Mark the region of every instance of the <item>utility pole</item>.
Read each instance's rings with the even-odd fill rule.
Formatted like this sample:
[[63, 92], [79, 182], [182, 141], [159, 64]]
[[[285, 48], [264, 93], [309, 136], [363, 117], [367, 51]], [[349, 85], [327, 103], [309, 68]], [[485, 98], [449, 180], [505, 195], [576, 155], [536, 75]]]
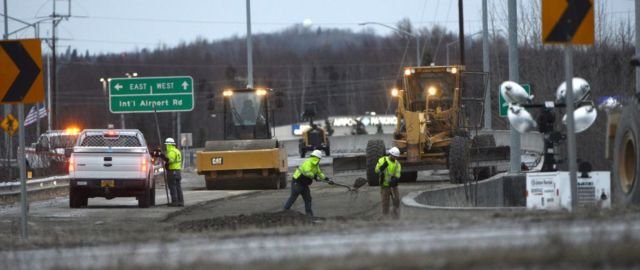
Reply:
[[[518, 62], [517, 39], [517, 11], [516, 0], [509, 0], [508, 5], [508, 50], [509, 64], [508, 68], [509, 74], [509, 80], [515, 82], [519, 83]], [[521, 169], [521, 149], [520, 151], [521, 142], [520, 134], [511, 125], [510, 154], [510, 173], [520, 173]]]
[[[8, 26], [8, 11], [7, 0], [4, 0], [4, 30], [3, 39], [7, 41], [9, 33]], [[10, 154], [6, 156], [7, 160], [7, 164], [9, 164], [9, 169], [10, 167], [10, 156], [11, 150], [9, 144], [9, 140], [13, 139], [5, 131], [4, 136], [4, 141], [6, 152]], [[6, 103], [3, 107], [3, 117], [5, 117], [9, 114], [11, 113], [11, 105], [7, 104]]]
[[252, 49], [252, 45], [251, 22], [250, 0], [246, 1], [247, 24], [247, 36], [246, 40], [247, 48], [247, 67], [248, 71], [247, 78], [247, 88], [253, 88], [253, 68]]
[[483, 37], [483, 72], [486, 77], [485, 82], [484, 112], [484, 130], [491, 130], [492, 128], [491, 96], [490, 79], [490, 66], [489, 53], [488, 30], [488, 17], [487, 0], [482, 0], [482, 12], [483, 16], [482, 20], [483, 30], [482, 29]]
[[465, 65], [465, 57], [464, 50], [465, 52], [464, 45], [464, 23], [463, 16], [464, 18], [463, 11], [463, 0], [458, 0], [459, 21], [459, 39], [460, 57], [461, 65]]
[[51, 59], [52, 63], [51, 78], [51, 86], [50, 93], [51, 97], [50, 101], [51, 105], [51, 109], [48, 114], [52, 116], [51, 117], [50, 124], [52, 129], [59, 129], [57, 118], [58, 111], [57, 88], [57, 66], [56, 43], [57, 40], [56, 35], [56, 30], [57, 26], [63, 18], [67, 18], [71, 16], [71, 0], [68, 0], [68, 15], [61, 15], [56, 13], [56, 0], [53, 0], [53, 12], [51, 16], [52, 22], [52, 41], [51, 45], [52, 53]]

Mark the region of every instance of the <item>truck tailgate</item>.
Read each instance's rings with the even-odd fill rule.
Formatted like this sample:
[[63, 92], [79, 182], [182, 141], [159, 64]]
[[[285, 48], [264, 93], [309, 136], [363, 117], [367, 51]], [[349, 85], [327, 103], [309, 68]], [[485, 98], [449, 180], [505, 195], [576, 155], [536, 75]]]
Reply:
[[[76, 179], [90, 178], [95, 179], [145, 179], [148, 171], [148, 166], [153, 166], [148, 158], [146, 153], [134, 152], [85, 152], [73, 152], [73, 161], [75, 164], [75, 171], [69, 175]], [[145, 164], [143, 166], [143, 159]]]

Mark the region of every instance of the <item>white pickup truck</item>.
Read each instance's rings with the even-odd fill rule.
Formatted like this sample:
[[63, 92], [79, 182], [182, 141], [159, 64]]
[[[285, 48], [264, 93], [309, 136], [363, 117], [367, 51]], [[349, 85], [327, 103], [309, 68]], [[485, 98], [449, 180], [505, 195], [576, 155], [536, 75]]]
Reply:
[[154, 176], [161, 175], [161, 166], [155, 168], [143, 135], [139, 130], [131, 129], [88, 129], [81, 132], [69, 160], [69, 196], [71, 208], [87, 207], [89, 197], [103, 197], [110, 199], [117, 197], [136, 197], [140, 208], [145, 208], [155, 205], [155, 185]]

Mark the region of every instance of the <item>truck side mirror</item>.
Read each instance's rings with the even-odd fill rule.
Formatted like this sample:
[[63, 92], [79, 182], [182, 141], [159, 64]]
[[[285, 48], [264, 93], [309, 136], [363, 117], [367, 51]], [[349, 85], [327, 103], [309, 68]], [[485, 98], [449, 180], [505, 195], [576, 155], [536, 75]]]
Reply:
[[70, 158], [71, 155], [73, 151], [73, 149], [66, 148], [65, 150], [64, 148], [64, 153], [66, 158]]

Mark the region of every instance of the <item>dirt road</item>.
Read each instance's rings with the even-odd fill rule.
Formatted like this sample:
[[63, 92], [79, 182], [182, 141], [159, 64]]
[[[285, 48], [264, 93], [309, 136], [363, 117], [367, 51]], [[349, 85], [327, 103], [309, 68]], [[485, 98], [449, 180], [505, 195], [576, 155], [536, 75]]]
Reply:
[[[134, 199], [116, 199], [111, 201], [90, 199], [88, 209], [69, 209], [66, 197], [31, 204], [28, 242], [19, 241], [18, 208], [8, 207], [0, 208], [0, 268], [9, 269], [93, 268], [102, 269], [200, 269], [223, 268], [290, 269], [453, 268], [506, 268], [528, 266], [547, 268], [576, 267], [580, 268], [639, 267], [640, 263], [637, 253], [640, 236], [640, 215], [637, 210], [566, 213], [533, 213], [522, 211], [404, 211], [400, 220], [386, 219], [380, 215], [379, 189], [365, 186], [356, 195], [343, 188], [319, 183], [312, 184], [315, 220], [303, 215], [303, 203], [300, 197], [291, 211], [282, 211], [282, 206], [289, 194], [289, 189], [281, 190], [229, 192], [203, 190], [202, 177], [185, 172], [186, 208], [157, 207], [138, 210]], [[401, 194], [450, 185], [437, 181], [420, 181], [415, 183], [401, 185]], [[340, 183], [351, 184], [358, 174], [351, 174], [333, 178]], [[163, 203], [163, 192], [158, 191], [158, 203]]]

